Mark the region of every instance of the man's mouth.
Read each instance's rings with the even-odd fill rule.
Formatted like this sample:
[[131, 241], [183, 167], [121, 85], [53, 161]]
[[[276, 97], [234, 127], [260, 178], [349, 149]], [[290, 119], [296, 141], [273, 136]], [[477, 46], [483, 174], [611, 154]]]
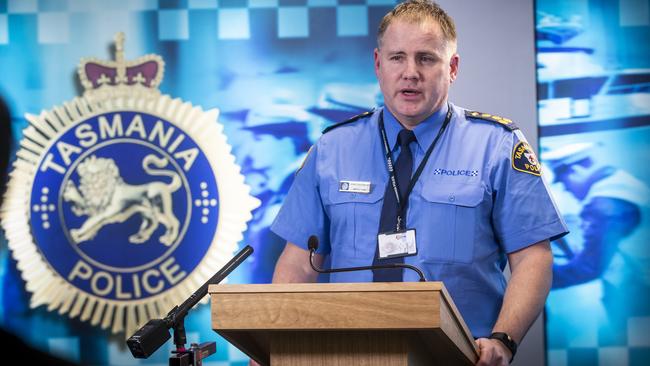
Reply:
[[406, 88], [400, 90], [400, 94], [404, 95], [402, 96], [413, 97], [418, 95], [422, 93], [419, 90], [415, 89]]

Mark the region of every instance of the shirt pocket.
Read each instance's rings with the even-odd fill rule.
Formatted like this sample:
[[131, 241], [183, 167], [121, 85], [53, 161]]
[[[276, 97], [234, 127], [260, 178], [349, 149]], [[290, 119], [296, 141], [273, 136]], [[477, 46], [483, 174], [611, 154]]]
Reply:
[[339, 192], [339, 182], [332, 180], [328, 184], [328, 198], [323, 201], [330, 220], [330, 240], [333, 256], [339, 255], [350, 258], [357, 258], [371, 261], [375, 253], [376, 240], [385, 186], [372, 184], [370, 193]]
[[425, 185], [421, 192], [423, 199], [422, 206], [418, 214], [422, 214], [424, 223], [417, 228], [418, 249], [421, 253], [421, 257], [426, 261], [471, 263], [474, 255], [475, 235], [480, 215], [478, 206], [483, 201], [485, 190], [480, 184], [461, 184], [435, 183]]

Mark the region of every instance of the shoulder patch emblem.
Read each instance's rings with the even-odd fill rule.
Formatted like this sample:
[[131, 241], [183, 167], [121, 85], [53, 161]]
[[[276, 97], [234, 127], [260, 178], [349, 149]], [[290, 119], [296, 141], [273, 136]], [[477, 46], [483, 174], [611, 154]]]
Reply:
[[356, 121], [362, 118], [369, 116], [374, 112], [371, 111], [367, 111], [352, 117], [344, 121], [337, 123], [326, 128], [322, 131], [322, 135], [336, 128]]
[[512, 155], [512, 166], [515, 170], [534, 175], [541, 176], [541, 166], [534, 153], [531, 147], [527, 142], [521, 141], [514, 147]]
[[465, 114], [467, 118], [474, 118], [481, 119], [498, 123], [502, 125], [508, 129], [512, 131], [519, 129], [517, 125], [510, 119], [486, 113], [479, 112], [466, 110]]

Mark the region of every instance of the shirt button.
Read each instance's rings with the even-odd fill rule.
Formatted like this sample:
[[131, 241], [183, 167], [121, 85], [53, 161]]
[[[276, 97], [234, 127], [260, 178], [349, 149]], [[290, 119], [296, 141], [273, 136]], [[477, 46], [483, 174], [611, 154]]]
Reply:
[[453, 195], [449, 195], [449, 200], [450, 202], [454, 202], [455, 200], [455, 195], [451, 194]]

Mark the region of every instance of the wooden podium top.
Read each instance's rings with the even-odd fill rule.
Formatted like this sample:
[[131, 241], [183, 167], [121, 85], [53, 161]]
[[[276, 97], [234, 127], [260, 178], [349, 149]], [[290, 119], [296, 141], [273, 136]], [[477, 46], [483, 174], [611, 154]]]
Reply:
[[235, 285], [210, 285], [209, 290], [212, 301], [212, 328], [249, 355], [268, 351], [268, 332], [285, 331], [407, 331], [422, 334], [433, 332], [444, 335], [469, 361], [474, 362], [478, 359], [478, 352], [473, 338], [442, 282], [402, 282], [398, 283], [333, 283], [299, 284]]

